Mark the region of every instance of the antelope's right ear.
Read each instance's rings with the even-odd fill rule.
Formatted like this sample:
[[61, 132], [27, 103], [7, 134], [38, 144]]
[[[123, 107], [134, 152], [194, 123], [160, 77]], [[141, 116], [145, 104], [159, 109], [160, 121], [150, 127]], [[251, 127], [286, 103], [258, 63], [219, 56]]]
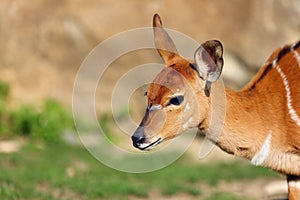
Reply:
[[153, 18], [153, 25], [154, 37], [156, 48], [158, 52], [163, 59], [166, 64], [169, 60], [171, 60], [175, 55], [179, 55], [178, 54], [177, 50], [173, 41], [166, 31], [164, 30], [162, 26], [162, 22], [160, 16], [157, 14], [155, 14]]
[[217, 81], [221, 74], [223, 66], [223, 58], [222, 56], [223, 52], [223, 48], [221, 42], [217, 40], [211, 40], [202, 44], [196, 51], [194, 55], [195, 62], [200, 76], [201, 77], [206, 81], [211, 83]]

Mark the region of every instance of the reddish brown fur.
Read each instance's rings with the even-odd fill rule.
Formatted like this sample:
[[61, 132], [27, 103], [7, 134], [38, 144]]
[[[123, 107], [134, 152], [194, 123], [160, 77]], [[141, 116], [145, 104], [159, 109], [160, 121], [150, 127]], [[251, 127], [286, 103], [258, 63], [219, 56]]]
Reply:
[[[273, 124], [279, 124], [278, 130], [282, 132], [278, 132], [280, 139], [278, 139], [278, 146], [281, 146], [282, 144], [286, 151], [290, 151], [300, 155], [300, 128], [291, 117], [287, 109], [287, 101], [285, 87], [283, 83], [282, 79], [276, 69], [272, 68], [268, 73], [265, 78], [261, 80], [257, 87], [252, 92], [259, 94], [261, 96], [265, 96], [259, 100], [264, 101], [264, 103], [267, 107], [262, 107], [263, 113], [270, 113], [270, 116], [266, 117], [267, 122]], [[291, 92], [292, 104], [295, 110], [298, 115], [300, 114], [300, 89], [299, 85], [300, 69], [299, 64], [295, 58], [292, 52], [287, 53], [277, 64], [281, 69], [287, 78]], [[273, 53], [268, 60], [267, 63], [274, 61], [282, 49], [279, 49]], [[249, 91], [249, 87], [253, 84], [253, 81], [246, 86], [245, 91]], [[299, 53], [300, 48], [296, 49]], [[256, 79], [257, 75], [254, 79]], [[260, 70], [263, 71], [264, 69]]]
[[[170, 38], [162, 28], [160, 19], [155, 16], [154, 25], [155, 40], [158, 47], [158, 51], [166, 63], [166, 68], [159, 73], [149, 88], [148, 93], [148, 106], [157, 105], [162, 105], [161, 110], [150, 112], [144, 132], [145, 142], [151, 144], [159, 138], [166, 140], [175, 137], [188, 128], [197, 127], [203, 130], [208, 138], [215, 142], [222, 149], [231, 154], [251, 160], [259, 152], [266, 142], [266, 138], [270, 137], [270, 151], [267, 152], [260, 164], [287, 175], [300, 176], [300, 127], [291, 116], [287, 96], [287, 87], [284, 83], [282, 76], [276, 68], [277, 65], [286, 77], [286, 81], [290, 90], [291, 104], [296, 114], [300, 115], [300, 89], [299, 85], [300, 71], [300, 64], [295, 57], [291, 46], [286, 46], [275, 51], [269, 58], [266, 63], [252, 80], [241, 91], [234, 91], [225, 87], [226, 97], [226, 111], [224, 124], [220, 135], [216, 135], [213, 128], [210, 127], [211, 121], [211, 97], [207, 97], [204, 93], [205, 81], [200, 78], [196, 70], [191, 67], [191, 63], [177, 53], [175, 46]], [[185, 99], [180, 105], [174, 106], [169, 106], [168, 102], [177, 93], [184, 95]], [[164, 115], [165, 124], [160, 124], [159, 131], [155, 123], [150, 123], [150, 120], [161, 121], [162, 117], [155, 119], [154, 115], [160, 116]], [[211, 94], [217, 93], [217, 88], [220, 88], [220, 83], [216, 82], [211, 85]], [[300, 198], [295, 188], [290, 189], [290, 198], [293, 195]], [[300, 48], [298, 44], [296, 50], [300, 55]], [[168, 47], [174, 52], [168, 52]]]
[[[272, 145], [274, 148], [269, 157], [264, 165], [282, 173], [300, 175], [300, 128], [291, 117], [288, 111], [287, 105], [286, 90], [281, 77], [275, 68], [270, 69], [266, 75], [258, 82], [257, 82], [266, 69], [269, 62], [273, 62], [276, 58], [280, 49], [272, 54], [265, 65], [245, 88], [238, 92], [227, 89], [227, 100], [228, 104], [225, 125], [224, 141], [228, 141], [223, 143], [221, 138], [220, 141], [222, 148], [244, 158], [251, 159], [255, 153], [259, 150], [268, 134], [272, 131]], [[286, 55], [277, 63], [281, 68], [287, 77], [291, 90], [292, 104], [296, 112], [300, 114], [300, 89], [298, 85], [297, 77], [300, 77], [300, 69], [296, 60], [293, 56], [292, 51]], [[248, 149], [248, 152], [240, 152], [235, 149]], [[244, 148], [238, 148], [241, 144]]]
[[[164, 108], [175, 93], [178, 91], [192, 97], [195, 95], [189, 94], [195, 90], [195, 88], [192, 89], [193, 84], [188, 83], [187, 80], [191, 81], [192, 78], [195, 83], [197, 81], [193, 78], [190, 77], [197, 77], [196, 71], [189, 67], [190, 62], [177, 56], [172, 59], [172, 62], [166, 64], [170, 66], [162, 70], [162, 72], [158, 75], [150, 86], [147, 93], [148, 99], [148, 106], [153, 105], [162, 105]], [[162, 138], [166, 139], [170, 139], [174, 137], [182, 131], [181, 127], [184, 121], [177, 116], [181, 114], [182, 109], [169, 108], [165, 113], [167, 119], [159, 134]], [[188, 118], [187, 116], [182, 118]], [[198, 105], [193, 105], [196, 107]], [[195, 121], [197, 118], [195, 116]]]
[[288, 190], [289, 195], [290, 194], [289, 196], [289, 200], [299, 200], [300, 194], [300, 190], [297, 188], [289, 187]]

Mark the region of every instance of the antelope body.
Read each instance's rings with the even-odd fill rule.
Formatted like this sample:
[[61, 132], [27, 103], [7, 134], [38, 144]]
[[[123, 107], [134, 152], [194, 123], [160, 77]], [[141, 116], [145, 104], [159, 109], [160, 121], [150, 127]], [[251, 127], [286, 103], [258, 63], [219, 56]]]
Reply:
[[226, 105], [225, 109], [226, 113], [221, 133], [217, 136], [210, 127], [211, 122], [211, 94], [222, 84], [217, 81], [221, 74], [223, 65], [223, 48], [221, 42], [214, 40], [205, 42], [195, 52], [194, 61], [190, 61], [179, 55], [171, 38], [163, 28], [160, 17], [156, 14], [153, 19], [153, 25], [156, 48], [163, 59], [166, 65], [151, 84], [147, 92], [148, 104], [144, 118], [132, 137], [133, 145], [142, 150], [149, 150], [161, 142], [175, 137], [187, 129], [197, 127], [205, 132], [207, 137], [223, 150], [231, 154], [251, 160], [252, 164], [265, 166], [279, 172], [287, 175], [289, 194], [290, 199], [300, 199], [300, 79], [300, 41], [291, 45], [287, 45], [275, 51], [268, 59], [253, 79], [241, 91], [234, 91], [225, 87]]

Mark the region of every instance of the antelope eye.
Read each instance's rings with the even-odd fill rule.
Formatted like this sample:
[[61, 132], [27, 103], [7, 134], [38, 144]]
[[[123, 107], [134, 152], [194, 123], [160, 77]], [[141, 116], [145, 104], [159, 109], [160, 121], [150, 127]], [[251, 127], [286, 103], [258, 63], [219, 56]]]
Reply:
[[180, 105], [184, 100], [184, 96], [182, 95], [178, 95], [180, 96], [176, 96], [172, 98], [171, 98], [168, 104], [169, 105]]

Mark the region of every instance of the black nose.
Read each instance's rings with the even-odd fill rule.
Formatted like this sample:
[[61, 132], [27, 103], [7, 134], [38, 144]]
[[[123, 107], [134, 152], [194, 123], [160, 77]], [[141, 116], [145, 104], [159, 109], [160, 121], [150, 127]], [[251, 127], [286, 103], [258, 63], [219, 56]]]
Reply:
[[140, 145], [141, 144], [143, 144], [144, 143], [146, 139], [144, 135], [145, 134], [140, 134], [136, 132], [136, 134], [135, 132], [131, 138], [133, 143], [133, 146], [138, 148]]

